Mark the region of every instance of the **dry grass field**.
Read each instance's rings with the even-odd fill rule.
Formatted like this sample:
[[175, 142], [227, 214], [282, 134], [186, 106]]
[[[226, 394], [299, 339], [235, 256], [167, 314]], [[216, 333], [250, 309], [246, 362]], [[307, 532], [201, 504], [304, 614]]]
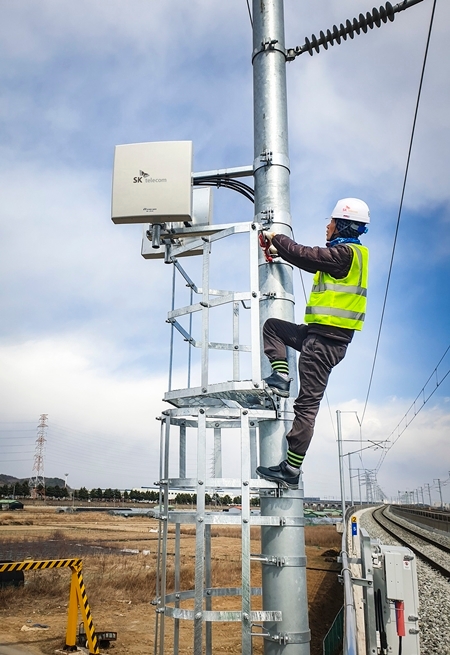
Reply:
[[[0, 559], [18, 560], [81, 557], [83, 561], [83, 574], [95, 628], [99, 630], [116, 630], [119, 638], [108, 651], [113, 655], [149, 655], [154, 652], [155, 610], [151, 602], [155, 596], [157, 539], [158, 521], [144, 517], [123, 518], [100, 512], [91, 513], [57, 514], [54, 507], [26, 507], [23, 512], [0, 513]], [[48, 655], [65, 644], [70, 575], [66, 568], [25, 573], [25, 587], [0, 589], [0, 644], [10, 644], [37, 655]], [[312, 633], [311, 655], [322, 654], [322, 640], [342, 604], [342, 589], [337, 580], [338, 566], [332, 557], [324, 556], [327, 550], [340, 550], [340, 536], [331, 525], [306, 527], [308, 600], [310, 626]], [[240, 533], [237, 527], [216, 527], [212, 532], [213, 587], [240, 587]], [[194, 583], [195, 532], [192, 527], [184, 527], [181, 536], [181, 589], [193, 589]], [[213, 653], [237, 653], [240, 649], [240, 626], [231, 629], [229, 624], [218, 624], [213, 627]], [[182, 622], [180, 653], [192, 653], [193, 642], [191, 622]], [[220, 597], [213, 599], [213, 609], [239, 609], [239, 598]], [[253, 562], [251, 586], [261, 586], [260, 563]], [[251, 552], [260, 553], [259, 528], [252, 528]], [[263, 652], [262, 638], [254, 638], [254, 654]], [[260, 597], [254, 597], [251, 609], [259, 609]], [[167, 636], [166, 652], [170, 652], [171, 632]], [[173, 571], [168, 571], [169, 587], [173, 582]], [[122, 549], [139, 550], [139, 554], [125, 553]], [[36, 623], [48, 628], [30, 629]]]

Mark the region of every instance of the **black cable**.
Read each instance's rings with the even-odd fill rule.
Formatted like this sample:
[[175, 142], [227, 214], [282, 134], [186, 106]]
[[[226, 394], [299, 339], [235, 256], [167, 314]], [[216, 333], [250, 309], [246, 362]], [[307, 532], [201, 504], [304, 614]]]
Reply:
[[[248, 186], [235, 177], [232, 177], [226, 174], [206, 174], [202, 176], [194, 178], [194, 185], [199, 182], [210, 181], [208, 182], [217, 181], [225, 182], [234, 183], [239, 185]], [[247, 187], [252, 191], [251, 187]]]
[[433, 23], [436, 4], [436, 0], [434, 0], [431, 16], [422, 69], [419, 86], [409, 147], [407, 159], [397, 220], [391, 256], [386, 287], [383, 304], [379, 328], [370, 378], [364, 408], [362, 415], [361, 423], [363, 422], [366, 410], [372, 383], [374, 371], [378, 350], [383, 322], [390, 282], [399, 228], [401, 217], [405, 191], [409, 168], [417, 118], [424, 76]]
[[375, 593], [375, 601], [376, 623], [376, 629], [378, 630], [380, 637], [380, 641], [381, 651], [382, 655], [385, 655], [388, 648], [387, 636], [386, 634], [383, 615], [383, 611], [381, 594], [381, 590], [377, 589]]
[[224, 186], [230, 188], [238, 188], [246, 190], [250, 195], [254, 196], [255, 192], [253, 188], [237, 179], [224, 176], [216, 175], [206, 176], [194, 179], [194, 186], [203, 184], [210, 185]]
[[202, 178], [198, 178], [194, 180], [194, 186], [215, 186], [218, 188], [223, 187], [231, 190], [236, 191], [254, 203], [254, 189], [239, 180], [217, 176], [209, 176]]
[[254, 202], [254, 195], [255, 193], [253, 188], [246, 184], [237, 180], [226, 180], [224, 184], [221, 184], [226, 187], [239, 192], [246, 196], [250, 201]]

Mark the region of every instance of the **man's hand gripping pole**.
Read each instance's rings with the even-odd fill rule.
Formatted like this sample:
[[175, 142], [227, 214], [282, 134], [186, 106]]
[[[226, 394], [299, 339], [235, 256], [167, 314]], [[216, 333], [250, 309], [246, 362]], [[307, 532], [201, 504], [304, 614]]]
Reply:
[[265, 258], [266, 262], [272, 263], [273, 262], [273, 258], [270, 252], [271, 245], [271, 241], [270, 240], [265, 234], [262, 230], [258, 235], [259, 237], [259, 243], [261, 248], [262, 248]]

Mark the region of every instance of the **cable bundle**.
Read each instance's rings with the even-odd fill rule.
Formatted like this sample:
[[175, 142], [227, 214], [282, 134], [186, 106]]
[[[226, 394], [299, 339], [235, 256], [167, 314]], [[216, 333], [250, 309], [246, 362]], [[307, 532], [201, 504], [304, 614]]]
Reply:
[[206, 177], [196, 178], [193, 182], [194, 186], [209, 186], [224, 187], [239, 192], [252, 202], [254, 202], [254, 189], [242, 182], [233, 178], [217, 175], [204, 176]]

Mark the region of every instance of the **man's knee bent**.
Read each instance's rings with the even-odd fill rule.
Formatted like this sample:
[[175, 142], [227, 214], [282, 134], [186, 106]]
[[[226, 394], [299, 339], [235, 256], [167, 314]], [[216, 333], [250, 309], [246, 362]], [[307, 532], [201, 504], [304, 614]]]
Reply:
[[279, 324], [283, 322], [281, 319], [274, 318], [270, 318], [265, 321], [265, 322], [263, 326], [263, 332], [266, 333], [276, 333], [277, 331], [276, 329]]

